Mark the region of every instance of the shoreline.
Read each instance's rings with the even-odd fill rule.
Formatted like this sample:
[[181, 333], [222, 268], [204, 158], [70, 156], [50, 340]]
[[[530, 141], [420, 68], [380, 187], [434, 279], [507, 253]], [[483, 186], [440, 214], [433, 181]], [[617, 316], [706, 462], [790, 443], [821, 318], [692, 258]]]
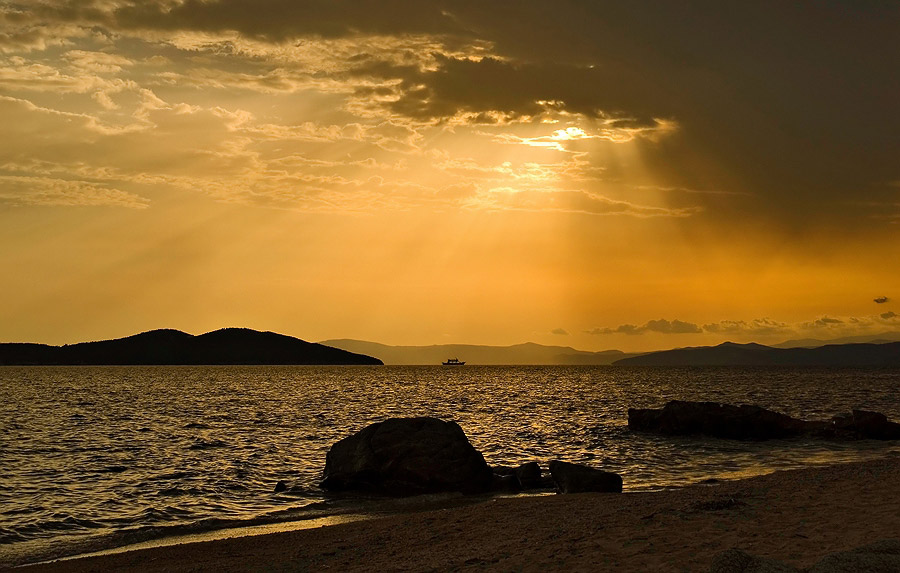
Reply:
[[385, 516], [326, 526], [139, 549], [124, 548], [112, 553], [29, 565], [14, 569], [22, 572], [89, 571], [218, 571], [335, 569], [341, 571], [483, 569], [539, 571], [553, 569], [639, 571], [707, 571], [715, 555], [732, 547], [806, 568], [827, 554], [853, 549], [879, 540], [900, 537], [900, 495], [893, 485], [900, 482], [900, 455], [877, 460], [782, 471], [744, 479], [651, 492], [502, 497], [461, 506]]

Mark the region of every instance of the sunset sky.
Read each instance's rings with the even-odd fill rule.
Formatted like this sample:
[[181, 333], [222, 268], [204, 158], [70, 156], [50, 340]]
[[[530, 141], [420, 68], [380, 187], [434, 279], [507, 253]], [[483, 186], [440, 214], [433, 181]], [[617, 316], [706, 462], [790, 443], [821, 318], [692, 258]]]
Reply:
[[644, 350], [731, 341], [773, 343], [800, 337], [830, 338], [900, 329], [900, 3], [879, 1], [742, 2], [191, 0], [11, 0], [0, 2], [0, 339], [61, 344], [118, 337], [156, 328], [176, 328], [196, 334], [230, 325], [270, 330], [310, 340], [353, 338], [392, 344], [511, 344], [529, 341], [588, 349]]

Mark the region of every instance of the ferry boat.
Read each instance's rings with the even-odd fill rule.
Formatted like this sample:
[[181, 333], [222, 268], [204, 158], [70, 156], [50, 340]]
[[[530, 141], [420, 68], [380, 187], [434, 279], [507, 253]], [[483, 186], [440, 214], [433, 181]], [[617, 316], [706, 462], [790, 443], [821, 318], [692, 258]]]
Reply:
[[448, 366], [460, 366], [465, 365], [465, 361], [460, 361], [456, 358], [450, 358], [446, 361], [441, 363], [443, 364], [441, 365]]

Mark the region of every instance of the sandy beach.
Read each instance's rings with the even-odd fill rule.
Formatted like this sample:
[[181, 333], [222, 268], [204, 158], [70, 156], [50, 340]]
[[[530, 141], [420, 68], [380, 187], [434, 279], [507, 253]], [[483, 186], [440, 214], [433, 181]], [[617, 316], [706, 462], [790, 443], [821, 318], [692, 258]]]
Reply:
[[27, 572], [148, 571], [446, 571], [473, 570], [524, 571], [707, 571], [717, 553], [735, 547], [761, 557], [778, 559], [796, 567], [809, 567], [827, 554], [853, 549], [883, 539], [900, 538], [900, 459], [895, 457], [876, 461], [781, 472], [742, 480], [658, 492], [627, 494], [584, 494], [495, 499], [471, 506], [400, 515], [312, 529], [164, 547], [36, 565], [20, 569]]

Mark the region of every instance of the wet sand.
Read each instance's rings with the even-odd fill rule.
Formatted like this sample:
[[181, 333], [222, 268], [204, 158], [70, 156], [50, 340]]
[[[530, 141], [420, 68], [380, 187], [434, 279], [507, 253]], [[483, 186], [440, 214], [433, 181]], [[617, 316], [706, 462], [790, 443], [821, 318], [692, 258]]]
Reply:
[[179, 545], [43, 564], [15, 570], [24, 572], [153, 571], [446, 571], [473, 570], [527, 571], [707, 571], [716, 553], [735, 547], [760, 556], [778, 559], [797, 567], [808, 567], [827, 554], [848, 550], [883, 539], [900, 538], [900, 457], [883, 460], [791, 471], [713, 485], [699, 485], [671, 491], [628, 494], [582, 494], [496, 499], [470, 506], [394, 516], [311, 529]]

